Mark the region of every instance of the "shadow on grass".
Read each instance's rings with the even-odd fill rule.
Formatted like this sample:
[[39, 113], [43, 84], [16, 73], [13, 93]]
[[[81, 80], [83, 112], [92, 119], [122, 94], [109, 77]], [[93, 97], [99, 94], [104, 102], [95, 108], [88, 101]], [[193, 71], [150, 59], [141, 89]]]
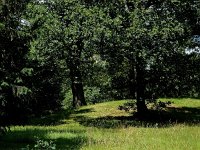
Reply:
[[35, 117], [29, 118], [26, 124], [27, 125], [43, 126], [52, 125], [57, 125], [66, 124], [66, 122], [64, 120], [69, 118], [70, 114], [74, 111], [72, 110], [61, 110], [57, 112], [52, 114], [46, 115], [44, 115], [40, 117]]
[[44, 115], [40, 117], [35, 117], [29, 118], [27, 123], [24, 125], [28, 125], [43, 126], [56, 125], [67, 124], [66, 119], [69, 119], [70, 115], [73, 114], [82, 114], [90, 112], [92, 112], [95, 110], [93, 109], [82, 109], [78, 110], [69, 109], [65, 110], [61, 110], [58, 112], [52, 114], [46, 115]]
[[[54, 142], [56, 145], [56, 149], [61, 149], [65, 150], [66, 149], [75, 150], [79, 150], [86, 141], [87, 143], [87, 140], [83, 133], [86, 131], [80, 130], [81, 131], [76, 130], [76, 132], [68, 130], [52, 130], [33, 128], [34, 129], [15, 130], [6, 134], [6, 135], [0, 138], [0, 150], [15, 150], [20, 149], [20, 150], [27, 147], [28, 144], [31, 149], [32, 149], [36, 143], [37, 139], [50, 142], [50, 140]], [[61, 136], [55, 139], [53, 135], [58, 134], [58, 136], [61, 132], [64, 134], [66, 134], [66, 136]], [[52, 133], [53, 140], [49, 137]]]
[[166, 112], [169, 117], [171, 117], [172, 121], [177, 121], [179, 123], [185, 123], [190, 125], [191, 124], [199, 124], [200, 122], [200, 107], [177, 107], [179, 108], [175, 107], [168, 107]]
[[136, 127], [145, 127], [160, 128], [173, 126], [176, 124], [183, 124], [191, 126], [192, 125], [200, 125], [200, 107], [198, 108], [183, 107], [181, 108], [169, 107], [164, 111], [160, 111], [150, 110], [144, 115], [142, 117], [137, 115], [137, 113], [136, 113], [131, 116], [116, 116], [118, 117], [112, 116], [108, 116], [96, 118], [92, 118], [81, 116], [77, 116], [75, 119], [76, 121], [85, 126], [101, 128], [110, 128], [127, 127], [131, 127], [129, 126]]

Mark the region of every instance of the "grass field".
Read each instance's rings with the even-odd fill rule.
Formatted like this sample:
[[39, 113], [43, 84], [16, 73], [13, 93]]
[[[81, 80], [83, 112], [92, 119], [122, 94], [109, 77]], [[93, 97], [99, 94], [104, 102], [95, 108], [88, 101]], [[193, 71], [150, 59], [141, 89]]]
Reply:
[[[24, 148], [28, 145], [32, 148], [38, 138], [47, 141], [52, 140], [56, 145], [56, 149], [71, 150], [145, 150], [200, 150], [200, 100], [195, 99], [169, 99], [173, 102], [172, 106], [167, 109], [168, 113], [168, 116], [173, 116], [172, 119], [167, 120], [138, 120], [134, 118], [132, 113], [118, 110], [117, 107], [126, 102], [126, 100], [101, 103], [82, 107], [70, 114], [65, 111], [49, 116], [38, 119], [32, 120], [29, 125], [23, 126], [13, 126], [8, 134], [0, 138], [0, 149], [5, 150], [16, 150]], [[162, 101], [168, 101], [168, 99], [162, 99]]]

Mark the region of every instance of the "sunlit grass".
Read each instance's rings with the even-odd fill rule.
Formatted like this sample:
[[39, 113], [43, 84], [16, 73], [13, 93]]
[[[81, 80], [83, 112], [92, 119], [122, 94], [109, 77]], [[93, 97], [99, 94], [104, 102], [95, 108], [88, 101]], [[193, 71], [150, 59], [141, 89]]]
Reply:
[[159, 100], [166, 101], [170, 101], [174, 103], [172, 105], [179, 107], [200, 107], [200, 100], [199, 99], [185, 98], [178, 98], [180, 99], [176, 98], [176, 99], [173, 98], [169, 99], [163, 98]]
[[85, 106], [80, 108], [79, 110], [81, 113], [81, 110], [88, 110], [88, 112], [84, 112], [83, 114], [79, 113], [75, 115], [77, 116], [77, 115], [81, 116], [94, 117], [94, 118], [96, 117], [113, 116], [129, 116], [130, 114], [123, 111], [117, 109], [119, 105], [121, 105], [128, 101], [129, 100], [122, 100], [120, 101], [114, 101], [102, 103], [97, 104], [93, 105]]
[[88, 144], [82, 149], [105, 149], [103, 148], [110, 149], [121, 149], [125, 150], [138, 149], [143, 149], [147, 150], [152, 149], [160, 150], [165, 149], [173, 150], [180, 149], [180, 150], [184, 149], [186, 150], [193, 149], [195, 150], [199, 148], [198, 142], [199, 136], [199, 135], [195, 132], [199, 130], [198, 127], [197, 127], [196, 127], [174, 126], [176, 127], [168, 128], [134, 128], [132, 127], [124, 129], [106, 130], [102, 130], [98, 131], [88, 132]]
[[[131, 124], [132, 122], [129, 120], [123, 120], [119, 122], [116, 122], [115, 117], [131, 117], [132, 114], [127, 112], [119, 110], [116, 108], [129, 100], [123, 100], [121, 101], [113, 101], [82, 107], [69, 116], [61, 117], [60, 124], [54, 125], [36, 125], [16, 126], [11, 127], [11, 132], [8, 132], [5, 136], [0, 138], [0, 149], [5, 150], [19, 150], [29, 145], [33, 147], [37, 138], [49, 141], [50, 140], [55, 141], [57, 149], [70, 150], [72, 149], [77, 150], [81, 149], [82, 150], [196, 150], [200, 149], [200, 123], [195, 123], [191, 124], [180, 122], [165, 126], [157, 126], [157, 124], [148, 127], [146, 126]], [[173, 106], [178, 107], [193, 107], [197, 109], [200, 107], [200, 100], [192, 99], [162, 99], [162, 101], [174, 101]], [[105, 121], [104, 123], [111, 123], [107, 126], [101, 122]], [[103, 118], [102, 120], [98, 120], [98, 118]], [[197, 113], [195, 117], [198, 117]], [[127, 121], [128, 124], [124, 123]]]

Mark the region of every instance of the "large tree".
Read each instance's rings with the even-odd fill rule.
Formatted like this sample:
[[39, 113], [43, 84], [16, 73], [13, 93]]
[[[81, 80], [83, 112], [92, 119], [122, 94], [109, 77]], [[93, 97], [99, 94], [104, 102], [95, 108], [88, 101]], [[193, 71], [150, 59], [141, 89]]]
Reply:
[[[196, 14], [194, 5], [189, 6], [191, 8], [185, 7], [192, 3], [192, 1], [183, 1], [185, 2], [177, 1], [140, 1], [136, 0], [134, 1], [118, 1], [114, 4], [107, 2], [108, 12], [111, 20], [106, 26], [110, 33], [108, 37], [106, 31], [102, 38], [102, 43], [104, 52], [102, 56], [106, 58], [109, 62], [111, 66], [111, 70], [113, 70], [122, 64], [129, 62], [129, 65], [125, 65], [129, 71], [128, 75], [129, 85], [132, 97], [136, 97], [137, 101], [137, 111], [140, 113], [144, 113], [147, 109], [145, 104], [146, 94], [147, 92], [152, 93], [157, 91], [161, 85], [159, 79], [154, 83], [151, 81], [154, 76], [161, 78], [161, 71], [159, 67], [164, 65], [165, 58], [178, 53], [184, 53], [185, 49], [191, 38], [191, 29], [197, 29], [194, 26], [196, 19], [190, 19], [187, 14]], [[154, 67], [157, 67], [156, 71], [152, 72]], [[119, 69], [117, 74], [121, 76], [124, 72], [119, 74]], [[152, 77], [148, 77], [150, 71], [152, 76]], [[123, 82], [119, 85], [123, 85], [126, 82]], [[116, 77], [116, 72], [113, 76]], [[169, 67], [164, 69], [170, 69]], [[182, 14], [183, 18], [180, 17]], [[184, 8], [184, 11], [181, 9]]]
[[104, 22], [104, 11], [95, 6], [87, 5], [87, 3], [75, 0], [57, 0], [53, 1], [50, 1], [38, 4], [45, 6], [47, 10], [47, 13], [50, 15], [52, 19], [46, 19], [51, 20], [51, 24], [47, 24], [44, 26], [48, 27], [41, 33], [43, 39], [37, 41], [39, 42], [34, 45], [38, 45], [42, 43], [43, 46], [39, 46], [44, 48], [43, 53], [45, 52], [59, 61], [62, 62], [65, 60], [65, 68], [69, 71], [69, 75], [73, 97], [73, 106], [76, 107], [86, 105], [86, 102], [84, 94], [83, 85], [82, 70], [87, 63], [90, 62], [95, 53], [95, 49], [97, 49], [96, 43], [99, 41], [99, 33], [103, 30], [101, 22]]
[[30, 37], [26, 30], [26, 25], [25, 21], [22, 16], [26, 8], [28, 1], [22, 1], [24, 0], [16, 1], [6, 0], [1, 0], [0, 3], [0, 61], [0, 115], [1, 119], [0, 124], [5, 124], [14, 119], [18, 118], [18, 121], [21, 115], [24, 115], [24, 111], [27, 109], [24, 107], [27, 103], [27, 99], [25, 95], [29, 90], [24, 84], [23, 80], [27, 73], [26, 62], [26, 55], [29, 50], [29, 43]]

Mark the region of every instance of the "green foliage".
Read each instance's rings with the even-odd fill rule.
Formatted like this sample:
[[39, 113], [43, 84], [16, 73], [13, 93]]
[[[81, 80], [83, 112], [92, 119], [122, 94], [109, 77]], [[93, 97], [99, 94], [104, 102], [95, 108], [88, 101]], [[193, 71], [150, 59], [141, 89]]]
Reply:
[[28, 53], [29, 49], [30, 33], [27, 32], [26, 24], [23, 24], [24, 19], [24, 15], [27, 5], [29, 1], [13, 1], [7, 0], [9, 1], [1, 1], [0, 8], [0, 42], [1, 40], [0, 47], [0, 94], [0, 111], [1, 109], [0, 116], [0, 126], [5, 126], [15, 122], [16, 123], [21, 120], [21, 117], [24, 117], [27, 112], [28, 114], [28, 107], [26, 107], [30, 99], [29, 99], [28, 95], [30, 92], [30, 90], [26, 84], [25, 80], [28, 75], [24, 74], [23, 69], [28, 68], [27, 63], [27, 59], [26, 54]]
[[[151, 110], [162, 111], [167, 107], [169, 107], [172, 103], [171, 101], [167, 101], [165, 102], [155, 99], [147, 99], [146, 102], [147, 107]], [[127, 112], [132, 111], [136, 111], [137, 107], [137, 102], [133, 100], [130, 102], [124, 103], [124, 104], [119, 106], [118, 109], [121, 110], [125, 110]]]
[[[18, 113], [26, 115], [30, 113], [40, 115], [43, 113], [50, 112], [60, 109], [62, 104], [67, 108], [71, 105], [75, 107], [89, 103], [94, 103], [112, 98], [121, 99], [130, 98], [145, 101], [150, 95], [154, 94], [161, 97], [199, 97], [200, 88], [199, 85], [199, 53], [194, 53], [187, 54], [185, 51], [195, 47], [197, 51], [200, 43], [194, 42], [193, 35], [198, 37], [199, 33], [199, 3], [196, 1], [186, 0], [183, 2], [179, 0], [157, 1], [141, 1], [137, 0], [131, 1], [127, 1], [117, 0], [113, 2], [109, 1], [49, 0], [50, 1], [7, 1], [1, 1], [0, 6], [0, 51], [0, 110], [1, 108], [0, 116], [10, 116], [17, 119]], [[160, 102], [154, 105], [162, 105]]]
[[40, 149], [49, 150], [55, 150], [56, 149], [56, 145], [51, 141], [47, 142], [49, 141], [39, 140], [38, 138], [36, 145], [35, 143], [34, 148], [40, 150]]
[[61, 104], [63, 99], [64, 99], [64, 95], [63, 90], [65, 89], [65, 85], [62, 81], [66, 79], [66, 70], [64, 69], [65, 63], [59, 59], [61, 54], [59, 51], [61, 47], [58, 41], [59, 35], [60, 34], [59, 29], [59, 22], [57, 22], [55, 14], [48, 12], [48, 10], [44, 3], [33, 2], [28, 5], [27, 10], [26, 16], [30, 25], [30, 30], [33, 39], [30, 44], [30, 52], [28, 53], [28, 57], [29, 65], [32, 69], [23, 70], [24, 73], [29, 74], [29, 78], [27, 80], [28, 85], [31, 90], [31, 95], [30, 93], [31, 100], [30, 104], [32, 113], [39, 115], [43, 113], [54, 111], [61, 108]]
[[85, 91], [84, 89], [86, 101], [90, 104], [94, 104], [100, 102], [101, 102], [102, 98], [103, 98], [100, 92], [100, 88], [96, 87], [85, 87]]
[[[89, 87], [85, 86], [84, 89], [85, 98], [87, 103], [89, 104], [93, 104], [105, 101], [106, 96], [104, 96], [104, 93], [102, 93], [100, 88], [98, 87]], [[65, 98], [63, 102], [63, 107], [66, 108], [71, 108], [71, 105], [73, 100], [73, 96], [71, 90], [68, 90], [65, 95]]]
[[34, 144], [34, 149], [37, 150], [37, 149], [40, 150], [42, 149], [47, 150], [55, 150], [56, 148], [56, 143], [55, 145], [53, 141], [47, 141], [39, 139], [37, 139], [35, 146]]
[[34, 148], [30, 148], [30, 147], [28, 144], [26, 148], [21, 148], [21, 150], [42, 150], [40, 149], [45, 150], [55, 150], [56, 148], [56, 144], [52, 141], [40, 140], [42, 139], [37, 138], [36, 143], [34, 146]]
[[[157, 2], [143, 1], [145, 2], [138, 1], [134, 1], [134, 9], [131, 9], [133, 4], [129, 3], [127, 5], [129, 11], [123, 11], [125, 8], [117, 2], [118, 5], [113, 18], [109, 23], [116, 22], [111, 26], [106, 26], [110, 33], [107, 39], [105, 35], [102, 40], [106, 41], [103, 48], [103, 56], [109, 64], [109, 71], [112, 83], [112, 88], [119, 98], [134, 98], [137, 87], [137, 83], [136, 78], [137, 74], [136, 65], [139, 64], [139, 69], [143, 71], [144, 78], [142, 79], [145, 84], [145, 94], [144, 98], [150, 93], [156, 93], [160, 96], [177, 97], [175, 96], [191, 95], [192, 92], [188, 89], [194, 89], [194, 87], [189, 88], [187, 84], [191, 82], [191, 80], [183, 80], [188, 77], [184, 76], [186, 71], [183, 71], [185, 67], [183, 64], [189, 64], [189, 61], [185, 61], [188, 56], [185, 56], [185, 49], [192, 43], [191, 39], [192, 35], [191, 28], [193, 25], [198, 26], [194, 18], [194, 20], [187, 16], [189, 13], [195, 16], [197, 15], [197, 3], [192, 1], [185, 1], [184, 3], [181, 1], [161, 1]], [[111, 11], [114, 6], [110, 5], [108, 10]], [[138, 63], [137, 57], [142, 61]], [[190, 67], [189, 72], [194, 68]], [[179, 84], [183, 82], [185, 86]], [[179, 17], [183, 15], [183, 19]]]
[[63, 106], [66, 107], [64, 108], [71, 107], [72, 102], [73, 98], [72, 92], [71, 89], [68, 89], [65, 93], [65, 98], [63, 102]]

